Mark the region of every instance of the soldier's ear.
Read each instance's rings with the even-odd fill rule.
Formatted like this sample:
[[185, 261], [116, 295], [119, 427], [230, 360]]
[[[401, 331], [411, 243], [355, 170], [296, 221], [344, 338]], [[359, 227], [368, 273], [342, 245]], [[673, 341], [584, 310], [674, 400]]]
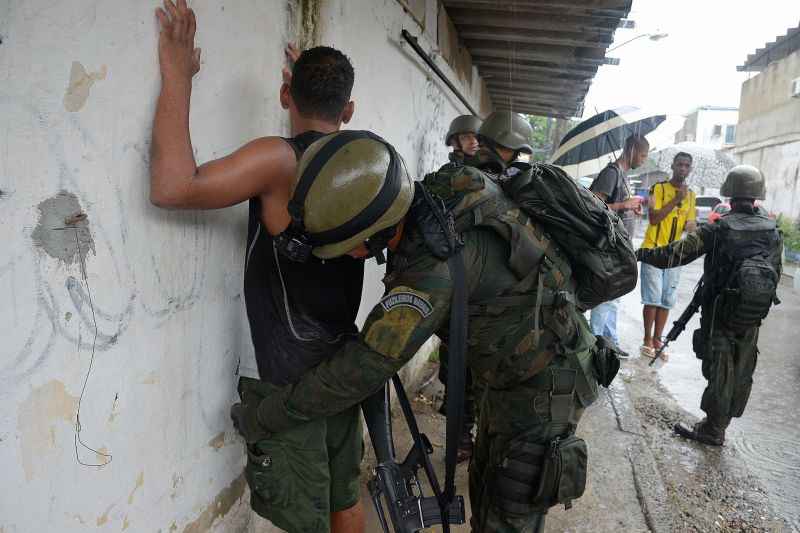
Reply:
[[341, 118], [343, 123], [348, 124], [351, 119], [353, 115], [354, 111], [354, 107], [355, 105], [353, 101], [349, 101], [345, 106], [342, 113]]

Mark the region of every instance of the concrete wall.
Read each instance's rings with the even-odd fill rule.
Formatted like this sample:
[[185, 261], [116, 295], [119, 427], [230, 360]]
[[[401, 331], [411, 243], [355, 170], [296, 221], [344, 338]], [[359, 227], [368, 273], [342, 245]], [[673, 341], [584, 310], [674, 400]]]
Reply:
[[767, 180], [767, 205], [772, 211], [784, 213], [792, 217], [800, 217], [800, 99], [790, 95], [791, 81], [800, 77], [800, 50], [780, 60], [773, 62], [762, 72], [745, 82], [742, 86], [740, 121], [737, 128], [735, 155], [740, 162], [754, 165], [762, 169]]
[[[241, 442], [228, 421], [228, 407], [235, 398], [236, 372], [254, 374], [255, 368], [241, 293], [247, 207], [202, 213], [166, 212], [148, 204], [148, 157], [151, 122], [159, 84], [156, 50], [155, 2], [79, 0], [7, 0], [0, 3], [0, 239], [4, 244], [0, 259], [0, 404], [0, 468], [4, 480], [0, 505], [0, 533], [96, 531], [240, 531], [247, 521]], [[277, 100], [283, 44], [290, 38], [324, 42], [344, 49], [353, 59], [356, 72], [354, 128], [373, 128], [395, 144], [415, 176], [433, 169], [446, 158], [442, 138], [451, 117], [464, 111], [407, 48], [398, 44], [400, 28], [422, 31], [395, 0], [331, 0], [327, 2], [270, 0], [195, 0], [204, 67], [196, 78], [192, 104], [192, 137], [199, 161], [221, 156], [256, 136], [287, 133], [287, 122]], [[425, 5], [432, 15], [421, 44], [435, 48], [437, 3]], [[369, 270], [368, 305], [382, 292], [376, 267]], [[76, 415], [80, 407], [80, 433], [76, 434]]]

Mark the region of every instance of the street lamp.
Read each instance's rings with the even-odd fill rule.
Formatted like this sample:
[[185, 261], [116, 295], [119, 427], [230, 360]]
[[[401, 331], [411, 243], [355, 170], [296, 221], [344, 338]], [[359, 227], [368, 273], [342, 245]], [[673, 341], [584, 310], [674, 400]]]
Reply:
[[607, 50], [606, 53], [611, 52], [627, 44], [636, 40], [644, 37], [648, 37], [652, 41], [657, 41], [662, 39], [668, 37], [668, 33], [644, 33], [646, 34], [641, 34]]

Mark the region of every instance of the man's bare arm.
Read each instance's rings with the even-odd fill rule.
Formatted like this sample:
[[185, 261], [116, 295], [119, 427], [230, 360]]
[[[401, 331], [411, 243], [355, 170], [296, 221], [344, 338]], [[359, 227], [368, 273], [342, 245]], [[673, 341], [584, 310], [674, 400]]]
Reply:
[[194, 159], [189, 128], [189, 113], [192, 77], [199, 71], [200, 50], [193, 47], [196, 24], [195, 16], [184, 0], [165, 0], [163, 9], [156, 9], [161, 28], [159, 39], [159, 57], [162, 80], [162, 86], [157, 104], [152, 136], [150, 169], [151, 173], [150, 202], [162, 207], [211, 209], [230, 206], [261, 194], [267, 194], [275, 187], [285, 185], [286, 177], [294, 175], [295, 157], [291, 148], [279, 138], [262, 138], [249, 143], [227, 157], [212, 161], [198, 167]]
[[604, 193], [595, 193], [599, 198], [606, 202], [609, 209], [615, 211], [619, 211], [631, 209], [636, 209], [641, 203], [641, 199], [637, 197], [632, 197], [624, 201], [615, 203], [607, 203], [608, 199], [608, 195]]

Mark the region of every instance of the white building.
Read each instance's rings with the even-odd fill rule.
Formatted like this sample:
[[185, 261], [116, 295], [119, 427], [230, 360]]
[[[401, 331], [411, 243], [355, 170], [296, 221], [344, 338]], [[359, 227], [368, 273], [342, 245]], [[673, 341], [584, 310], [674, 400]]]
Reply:
[[683, 127], [675, 135], [675, 143], [688, 142], [693, 142], [709, 148], [724, 149], [732, 147], [735, 141], [736, 127], [738, 120], [738, 108], [734, 107], [710, 106], [700, 106], [687, 115]]

